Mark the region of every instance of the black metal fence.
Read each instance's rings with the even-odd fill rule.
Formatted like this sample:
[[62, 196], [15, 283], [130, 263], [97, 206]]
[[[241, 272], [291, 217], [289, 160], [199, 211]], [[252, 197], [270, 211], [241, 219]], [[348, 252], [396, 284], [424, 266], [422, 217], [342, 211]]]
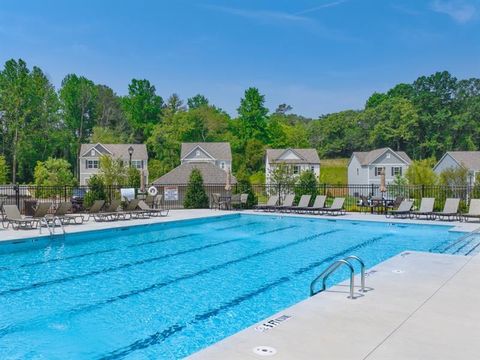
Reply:
[[[472, 198], [480, 198], [480, 188], [472, 186], [388, 185], [383, 193], [378, 184], [364, 185], [339, 185], [321, 184], [315, 187], [302, 188], [298, 185], [276, 184], [272, 185], [258, 184], [252, 184], [251, 190], [255, 198], [255, 203], [262, 203], [267, 202], [269, 196], [278, 194], [282, 200], [289, 194], [296, 194], [298, 198], [302, 194], [312, 194], [312, 203], [315, 195], [328, 195], [327, 205], [331, 202], [334, 197], [346, 197], [345, 206], [347, 211], [361, 211], [360, 202], [362, 196], [369, 198], [380, 198], [392, 200], [398, 196], [413, 199], [417, 208], [422, 197], [432, 197], [436, 199], [435, 206], [436, 210], [442, 210], [446, 198], [461, 198], [461, 210], [466, 211], [468, 201]], [[55, 205], [63, 201], [72, 201], [81, 205], [83, 197], [89, 190], [88, 186], [45, 186], [23, 185], [1, 185], [0, 190], [0, 204], [16, 204], [23, 213], [28, 213], [30, 209], [40, 202], [51, 202]], [[168, 185], [155, 186], [160, 206], [170, 209], [178, 209], [182, 208], [187, 185], [172, 184]], [[227, 196], [233, 193], [241, 193], [247, 191], [238, 184], [233, 184], [230, 190], [225, 190], [225, 184], [205, 184], [204, 188], [207, 195], [211, 200], [213, 194], [220, 194], [220, 196]], [[114, 198], [120, 198], [120, 186], [106, 186], [105, 190], [107, 201]], [[146, 196], [147, 190], [143, 193], [137, 191], [138, 196]], [[80, 206], [76, 210], [82, 210]]]

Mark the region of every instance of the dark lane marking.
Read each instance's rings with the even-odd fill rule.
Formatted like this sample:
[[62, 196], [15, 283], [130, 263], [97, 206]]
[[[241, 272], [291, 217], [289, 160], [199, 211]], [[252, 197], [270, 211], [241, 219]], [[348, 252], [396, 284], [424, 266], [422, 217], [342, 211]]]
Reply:
[[262, 232], [257, 235], [263, 235], [268, 234], [285, 230], [299, 227], [296, 225], [291, 225], [293, 226], [282, 227], [284, 228], [279, 228], [263, 232]]
[[220, 228], [213, 229], [216, 231], [227, 230], [228, 230], [246, 226], [259, 224], [262, 222], [256, 221], [254, 222], [248, 222], [243, 224], [239, 224], [226, 227]]
[[[89, 272], [83, 274], [73, 275], [62, 278], [44, 281], [33, 283], [26, 286], [0, 291], [0, 296], [8, 295], [24, 291], [41, 288], [47, 286], [57, 284], [89, 277], [129, 268], [136, 266], [158, 261], [199, 251], [240, 241], [249, 239], [251, 237], [241, 237], [220, 242], [180, 251], [152, 258], [140, 260], [120, 265]], [[263, 235], [265, 233], [260, 233], [255, 236]]]
[[[154, 284], [142, 289], [135, 290], [104, 300], [91, 304], [85, 305], [81, 305], [66, 311], [63, 311], [56, 315], [52, 315], [47, 318], [58, 316], [72, 316], [91, 311], [106, 305], [135, 296], [153, 291], [181, 281], [187, 280], [219, 270], [227, 267], [256, 257], [265, 255], [280, 250], [319, 238], [319, 237], [341, 231], [336, 229], [319, 233], [300, 239], [296, 241], [272, 248], [263, 250], [246, 256], [210, 267], [190, 274], [186, 274], [177, 278]], [[6, 326], [0, 329], [0, 338], [22, 327], [19, 323], [14, 325]], [[40, 319], [36, 320], [37, 323], [42, 321], [41, 317]], [[32, 320], [27, 321], [32, 323]]]
[[[157, 332], [143, 339], [138, 340], [125, 347], [115, 350], [104, 356], [100, 357], [101, 360], [114, 360], [123, 358], [136, 351], [144, 349], [159, 344], [171, 336], [183, 330], [188, 327], [217, 315], [223, 311], [228, 310], [242, 303], [275, 287], [292, 280], [292, 275], [288, 276], [284, 276], [259, 288], [254, 291], [244, 294], [234, 299], [229, 301], [218, 307], [203, 313], [197, 315], [191, 320], [183, 324], [175, 324], [162, 331]], [[386, 235], [382, 235], [368, 240], [360, 244], [356, 245], [323, 259], [312, 263], [293, 272], [293, 276], [298, 276], [319, 266], [345, 256], [359, 249], [370, 245], [386, 237]]]
[[201, 234], [199, 233], [193, 233], [191, 234], [186, 234], [180, 235], [165, 239], [150, 240], [148, 241], [135, 244], [127, 245], [127, 248], [130, 248], [139, 247], [155, 243], [160, 243], [168, 241], [173, 240], [184, 238], [197, 236]]

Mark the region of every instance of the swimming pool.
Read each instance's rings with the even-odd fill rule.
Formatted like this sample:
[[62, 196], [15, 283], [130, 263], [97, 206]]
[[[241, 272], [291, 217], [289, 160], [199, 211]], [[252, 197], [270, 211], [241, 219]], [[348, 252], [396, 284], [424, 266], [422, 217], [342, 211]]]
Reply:
[[[334, 260], [353, 254], [363, 257], [368, 268], [404, 250], [457, 252], [456, 240], [463, 234], [449, 231], [449, 226], [412, 225], [256, 215], [229, 215], [214, 218], [176, 222], [67, 235], [66, 239], [42, 240], [27, 244], [5, 244], [0, 246], [0, 351], [3, 359], [145, 359], [175, 359], [184, 357], [308, 297], [310, 281]], [[344, 279], [348, 274], [340, 272], [330, 280], [334, 283]]]

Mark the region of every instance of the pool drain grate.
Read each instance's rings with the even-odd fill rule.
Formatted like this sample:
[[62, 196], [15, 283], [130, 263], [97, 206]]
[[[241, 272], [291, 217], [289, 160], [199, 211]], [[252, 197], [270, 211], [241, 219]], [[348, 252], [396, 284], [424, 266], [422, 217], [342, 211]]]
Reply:
[[258, 355], [267, 357], [268, 356], [272, 356], [276, 355], [277, 351], [275, 348], [267, 346], [258, 346], [254, 348], [253, 347], [253, 352]]

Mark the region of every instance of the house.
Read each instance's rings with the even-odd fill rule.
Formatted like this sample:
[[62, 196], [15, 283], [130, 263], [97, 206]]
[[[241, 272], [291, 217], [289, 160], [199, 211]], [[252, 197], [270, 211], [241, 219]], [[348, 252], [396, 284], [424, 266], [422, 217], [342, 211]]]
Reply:
[[363, 185], [380, 184], [381, 172], [385, 169], [385, 179], [387, 184], [392, 183], [397, 176], [404, 176], [411, 162], [410, 158], [404, 151], [395, 151], [388, 147], [386, 148], [377, 149], [367, 152], [354, 152], [351, 157], [348, 164], [348, 185]]
[[103, 155], [111, 156], [113, 158], [122, 160], [126, 166], [129, 166], [131, 159], [131, 166], [137, 168], [144, 175], [144, 183], [148, 184], [148, 156], [147, 149], [145, 144], [104, 144], [99, 143], [95, 144], [82, 144], [80, 150], [79, 167], [80, 185], [87, 185], [88, 179], [99, 172], [99, 165], [100, 157]]
[[480, 172], [480, 151], [449, 151], [451, 152], [446, 152], [443, 156], [437, 163], [434, 167], [434, 172], [438, 174], [447, 169], [452, 168], [454, 169], [459, 168], [463, 168], [468, 170], [468, 178], [467, 180], [469, 185], [474, 185], [477, 176]]
[[[177, 167], [153, 182], [154, 185], [176, 185], [187, 184], [189, 180], [191, 172], [194, 168], [199, 169], [202, 174], [204, 184], [220, 184], [223, 186], [226, 184], [228, 171], [231, 171], [232, 163], [232, 158], [230, 144], [226, 142], [201, 142], [197, 143], [182, 143], [180, 159], [181, 164]], [[230, 179], [232, 184], [236, 184], [236, 178], [232, 175]]]
[[289, 148], [287, 149], [267, 149], [266, 154], [266, 162], [265, 167], [266, 183], [270, 185], [272, 173], [280, 165], [286, 165], [293, 175], [296, 176], [302, 172], [308, 170], [312, 170], [318, 179], [320, 172], [320, 160], [317, 151], [314, 149], [297, 149]]

